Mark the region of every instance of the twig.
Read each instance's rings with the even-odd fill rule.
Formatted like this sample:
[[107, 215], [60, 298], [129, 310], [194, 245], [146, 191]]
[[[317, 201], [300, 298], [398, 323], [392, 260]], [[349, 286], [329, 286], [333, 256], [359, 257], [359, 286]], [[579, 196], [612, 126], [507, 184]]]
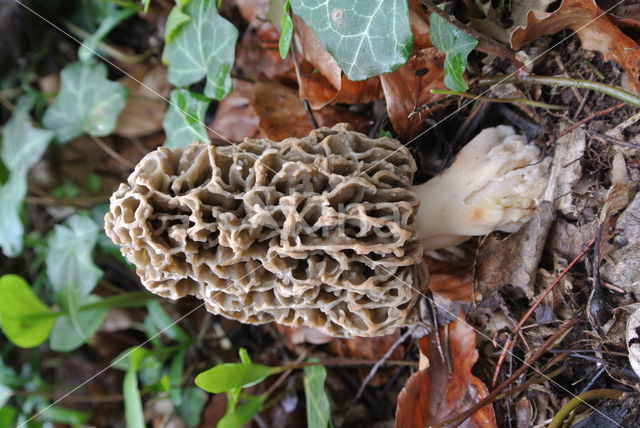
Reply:
[[475, 81], [479, 85], [512, 84], [516, 83], [539, 84], [549, 86], [574, 87], [592, 90], [603, 93], [640, 108], [640, 97], [637, 95], [614, 86], [598, 82], [580, 79], [576, 79], [560, 77], [527, 75], [519, 76], [503, 75], [489, 78], [482, 78]]
[[617, 139], [608, 135], [599, 133], [590, 129], [586, 129], [588, 133], [600, 138], [621, 146], [631, 148], [638, 150], [640, 150], [640, 145], [620, 140]]
[[514, 341], [513, 339], [520, 331], [524, 324], [535, 310], [552, 290], [576, 263], [588, 252], [595, 242], [594, 238], [567, 266], [547, 287], [525, 314], [522, 317], [516, 326], [511, 330], [510, 335], [504, 346], [497, 366], [492, 379], [492, 385], [496, 384], [502, 364]]
[[525, 98], [495, 98], [476, 95], [469, 93], [450, 90], [438, 89], [431, 89], [431, 93], [437, 94], [452, 95], [483, 101], [501, 103], [517, 103], [554, 110], [567, 110], [568, 106], [561, 106], [535, 101]]
[[625, 102], [621, 102], [613, 106], [590, 114], [584, 118], [568, 127], [563, 130], [555, 136], [549, 139], [546, 143], [547, 146], [550, 146], [554, 141], [563, 136], [571, 132], [575, 129], [588, 122], [596, 118], [607, 115], [625, 106], [626, 104]]
[[402, 343], [412, 334], [415, 329], [415, 325], [413, 325], [407, 329], [407, 330], [401, 337], [394, 342], [380, 359], [373, 366], [366, 377], [363, 381], [353, 400], [354, 403], [359, 399], [368, 384], [373, 378], [379, 369], [391, 356], [398, 346]]
[[572, 412], [581, 405], [589, 401], [606, 398], [615, 399], [620, 399], [625, 392], [613, 389], [596, 389], [585, 392], [576, 396], [563, 406], [553, 418], [548, 427], [551, 428], [560, 428], [565, 420], [569, 415]]
[[[300, 69], [300, 65], [298, 59], [296, 44], [294, 40], [291, 44], [291, 51], [297, 78], [300, 85], [302, 81], [302, 77]], [[307, 98], [302, 98], [305, 111], [312, 125], [315, 129], [319, 128], [318, 123], [314, 115]]]
[[433, 428], [446, 426], [455, 422], [459, 424], [463, 422], [477, 411], [485, 406], [489, 403], [529, 368], [561, 337], [579, 322], [579, 318], [574, 318], [570, 320], [543, 343], [539, 349], [529, 358], [506, 380], [493, 390], [484, 398], [467, 410], [460, 414], [452, 417], [443, 422], [433, 426]]
[[96, 137], [91, 136], [92, 141], [94, 141], [98, 146], [115, 160], [128, 168], [133, 169], [135, 168], [135, 163], [133, 163], [127, 159], [123, 157], [115, 151], [100, 139]]
[[447, 13], [434, 4], [431, 0], [420, 0], [420, 3], [455, 27], [479, 41], [477, 49], [492, 54], [508, 59], [518, 70], [518, 72], [526, 72], [525, 64], [516, 58], [515, 52], [492, 38], [460, 22], [453, 16]]

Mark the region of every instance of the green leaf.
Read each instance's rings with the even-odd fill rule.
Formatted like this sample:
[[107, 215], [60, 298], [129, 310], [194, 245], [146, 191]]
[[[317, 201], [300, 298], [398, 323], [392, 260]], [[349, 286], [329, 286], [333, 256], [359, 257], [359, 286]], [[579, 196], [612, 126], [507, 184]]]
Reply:
[[283, 371], [283, 368], [266, 366], [261, 364], [225, 363], [214, 367], [197, 375], [195, 379], [196, 385], [208, 392], [213, 393], [219, 393], [229, 391], [235, 388], [241, 388], [255, 385], [271, 375]]
[[43, 118], [44, 126], [56, 132], [56, 136], [59, 141], [64, 143], [84, 133], [94, 136], [104, 136], [110, 134], [115, 128], [117, 119], [124, 107], [128, 93], [124, 86], [119, 83], [107, 80], [107, 70], [104, 64], [87, 62], [74, 62], [63, 69], [61, 73], [61, 85], [60, 90], [54, 102], [47, 110]]
[[22, 277], [12, 274], [8, 274], [0, 277], [0, 319], [4, 333], [10, 341], [20, 347], [29, 348], [37, 346], [46, 340], [54, 323], [55, 314], [33, 293], [29, 285]]
[[244, 402], [238, 406], [226, 412], [223, 418], [217, 424], [216, 428], [235, 428], [240, 427], [249, 422], [253, 417], [256, 414], [263, 410], [265, 396], [244, 396]]
[[160, 303], [154, 300], [152, 300], [147, 303], [148, 316], [151, 320], [155, 328], [159, 331], [163, 331], [164, 334], [173, 340], [180, 342], [186, 342], [191, 340], [191, 337], [181, 328], [175, 322], [165, 311]]
[[184, 389], [183, 394], [184, 398], [181, 403], [177, 408], [178, 415], [186, 422], [188, 428], [192, 428], [198, 426], [201, 420], [202, 413], [209, 397], [207, 393], [196, 387], [189, 387]]
[[14, 421], [15, 417], [18, 413], [16, 408], [11, 406], [2, 406], [0, 409], [0, 428], [11, 428], [15, 427]]
[[232, 24], [219, 15], [213, 0], [194, 0], [182, 10], [192, 18], [182, 28], [172, 41], [165, 48], [165, 56], [168, 63], [168, 81], [177, 86], [186, 86], [197, 82], [206, 77], [204, 93], [207, 97], [221, 100], [233, 90], [230, 74], [234, 62], [236, 41], [238, 37], [238, 31]]
[[335, 59], [350, 80], [363, 80], [373, 76], [393, 71], [405, 63], [412, 50], [413, 42], [409, 19], [407, 0], [353, 0], [349, 2], [342, 0], [290, 0], [293, 11], [303, 19], [307, 25], [311, 28], [327, 50]]
[[85, 39], [78, 52], [78, 56], [80, 60], [86, 62], [91, 61], [95, 52], [96, 52], [98, 43], [114, 28], [120, 23], [137, 12], [137, 8], [130, 7], [122, 9], [118, 8], [114, 3], [108, 3], [108, 12], [104, 19], [100, 23], [100, 25], [96, 31], [92, 35]]
[[169, 395], [175, 407], [178, 408], [181, 404], [183, 399], [182, 388], [182, 379], [186, 354], [186, 350], [182, 350], [177, 353], [171, 362], [169, 376], [170, 376], [171, 388]]
[[463, 74], [467, 66], [467, 59], [470, 52], [474, 50], [478, 43], [476, 39], [452, 25], [435, 13], [433, 13], [429, 19], [430, 28], [429, 35], [434, 46], [446, 54], [444, 65], [444, 71], [445, 73], [444, 82], [447, 87], [455, 91], [463, 92], [468, 89]]
[[[303, 381], [306, 399], [307, 415], [307, 426], [310, 428], [327, 428], [330, 423], [330, 407], [329, 400], [325, 391], [324, 386], [326, 375], [326, 369], [322, 366], [310, 366], [304, 368], [304, 377]], [[320, 360], [316, 358], [312, 358], [307, 362], [316, 362]]]
[[[50, 344], [51, 349], [57, 352], [69, 352], [76, 349], [87, 341], [100, 327], [104, 321], [109, 309], [102, 307], [89, 310], [81, 311], [77, 312], [77, 322], [73, 322], [70, 316], [64, 315], [57, 318], [51, 331]], [[83, 305], [86, 304], [96, 303], [101, 300], [98, 296], [92, 295], [88, 295], [79, 303]]]
[[292, 40], [293, 34], [293, 22], [289, 12], [290, 10], [290, 4], [289, 0], [287, 0], [284, 5], [280, 25], [279, 52], [282, 59], [286, 58], [288, 54]]
[[142, 348], [135, 348], [128, 357], [129, 361], [129, 366], [126, 372], [123, 383], [123, 392], [125, 404], [125, 414], [126, 426], [129, 428], [145, 428], [144, 415], [140, 393], [138, 388], [137, 371], [141, 361], [148, 352], [148, 351]]
[[185, 13], [179, 5], [176, 5], [170, 12], [167, 18], [166, 26], [165, 31], [165, 43], [171, 43], [175, 38], [184, 25], [191, 20], [191, 17]]
[[13, 394], [13, 390], [7, 386], [1, 383], [0, 384], [0, 408], [3, 408], [9, 399]]
[[171, 92], [170, 100], [171, 102], [163, 122], [163, 126], [166, 134], [165, 146], [175, 148], [179, 147], [184, 148], [195, 142], [208, 143], [210, 142], [204, 123], [206, 111], [210, 103], [209, 99], [199, 94], [194, 93], [184, 89], [176, 89]]
[[4, 254], [9, 257], [16, 257], [22, 252], [24, 228], [20, 216], [23, 200], [27, 192], [27, 174], [29, 169], [40, 159], [54, 135], [51, 131], [38, 129], [32, 126], [30, 122], [29, 112], [35, 101], [35, 97], [27, 95], [18, 99], [12, 117], [2, 130], [2, 145], [0, 149], [0, 158], [8, 170], [8, 180], [0, 186], [0, 206], [2, 210], [0, 217], [0, 246]]
[[61, 292], [67, 287], [72, 287], [78, 291], [78, 297], [84, 297], [93, 290], [103, 272], [92, 262], [92, 251], [96, 243], [98, 232], [98, 227], [90, 218], [79, 215], [74, 215], [67, 220], [66, 225], [56, 225], [53, 233], [48, 240], [49, 249], [46, 260], [48, 278], [56, 292]]

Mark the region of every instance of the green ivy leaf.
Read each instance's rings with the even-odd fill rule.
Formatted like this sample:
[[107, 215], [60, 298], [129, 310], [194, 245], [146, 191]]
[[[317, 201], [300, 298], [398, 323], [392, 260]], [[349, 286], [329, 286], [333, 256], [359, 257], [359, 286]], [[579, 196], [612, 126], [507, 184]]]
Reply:
[[226, 412], [222, 419], [217, 424], [216, 428], [237, 428], [242, 426], [249, 422], [253, 417], [256, 414], [263, 410], [265, 397], [263, 396], [244, 396], [244, 401], [238, 406]]
[[177, 408], [178, 413], [186, 423], [188, 428], [194, 428], [200, 424], [202, 413], [208, 400], [208, 394], [199, 388], [191, 387], [184, 388], [183, 394], [184, 398], [181, 403]]
[[191, 17], [185, 13], [180, 5], [176, 5], [170, 12], [167, 18], [166, 26], [165, 31], [165, 43], [168, 44], [172, 42], [175, 38], [184, 25], [191, 20]]
[[285, 59], [287, 56], [291, 45], [293, 34], [293, 22], [289, 12], [290, 12], [290, 1], [286, 0], [283, 9], [280, 25], [279, 52], [282, 59]]
[[92, 261], [92, 251], [96, 243], [98, 232], [98, 227], [90, 218], [79, 215], [74, 215], [67, 220], [66, 225], [56, 225], [53, 233], [48, 240], [49, 249], [46, 257], [47, 273], [50, 282], [57, 293], [62, 292], [65, 288], [70, 287], [77, 291], [80, 298], [88, 295], [94, 288], [103, 273]]
[[429, 19], [430, 28], [429, 35], [434, 46], [446, 54], [444, 65], [444, 71], [445, 73], [444, 82], [447, 87], [455, 91], [463, 92], [469, 89], [465, 81], [463, 75], [468, 63], [467, 59], [470, 52], [474, 50], [478, 43], [476, 39], [452, 25], [434, 12]]
[[112, 3], [107, 3], [105, 6], [107, 11], [106, 15], [101, 22], [97, 30], [91, 35], [85, 39], [78, 52], [78, 56], [81, 61], [87, 62], [92, 60], [94, 54], [97, 50], [97, 45], [108, 33], [120, 23], [137, 12], [137, 7], [127, 7], [123, 9], [118, 8], [116, 4]]
[[22, 277], [12, 274], [8, 274], [0, 277], [0, 319], [3, 332], [11, 342], [22, 348], [29, 348], [37, 346], [47, 339], [54, 323], [56, 315], [33, 293], [29, 285]]
[[[322, 366], [310, 366], [304, 368], [304, 376], [303, 380], [306, 399], [307, 415], [307, 426], [310, 428], [327, 428], [330, 424], [330, 407], [329, 400], [325, 391], [324, 386], [326, 375], [326, 369]], [[312, 358], [307, 362], [319, 362], [318, 358]]]
[[0, 157], [8, 172], [8, 180], [0, 186], [0, 206], [2, 210], [0, 217], [0, 246], [4, 254], [9, 257], [16, 257], [22, 252], [24, 228], [20, 216], [23, 200], [27, 192], [27, 174], [29, 169], [40, 159], [54, 135], [51, 131], [38, 129], [32, 126], [30, 121], [29, 112], [35, 101], [35, 97], [27, 95], [18, 99], [12, 117], [2, 130], [2, 145], [0, 149]]
[[[100, 327], [104, 321], [108, 312], [108, 308], [104, 307], [98, 307], [96, 308], [77, 312], [77, 321], [73, 322], [72, 318], [67, 315], [62, 315], [56, 319], [50, 335], [50, 345], [51, 349], [57, 352], [69, 352], [75, 350], [87, 341]], [[81, 300], [80, 304], [87, 304], [96, 303], [102, 300], [97, 296], [93, 295], [89, 295]]]
[[412, 50], [413, 40], [409, 19], [407, 0], [353, 0], [349, 2], [342, 0], [290, 0], [293, 11], [303, 19], [307, 25], [311, 28], [327, 50], [335, 59], [350, 80], [363, 80], [373, 76], [393, 71], [405, 63]]
[[272, 367], [260, 364], [230, 363], [224, 363], [216, 366], [197, 375], [195, 379], [195, 384], [207, 392], [214, 393], [219, 393], [229, 391], [236, 388], [248, 387], [256, 384], [273, 374], [283, 371], [282, 367]]
[[192, 18], [184, 24], [174, 39], [165, 48], [165, 56], [168, 63], [168, 81], [177, 86], [186, 86], [197, 82], [206, 77], [206, 82], [204, 93], [207, 97], [221, 100], [233, 90], [230, 74], [234, 62], [236, 41], [238, 37], [238, 31], [231, 23], [219, 15], [214, 3], [210, 0], [193, 0], [184, 8], [184, 12]]
[[110, 134], [115, 128], [117, 119], [124, 107], [128, 93], [124, 86], [119, 83], [107, 80], [107, 70], [104, 64], [88, 62], [75, 62], [65, 67], [61, 73], [61, 85], [60, 90], [54, 102], [47, 110], [43, 118], [44, 126], [56, 132], [56, 136], [59, 141], [64, 143], [84, 133], [94, 136], [104, 136]]
[[190, 144], [195, 142], [208, 143], [210, 142], [204, 123], [206, 111], [210, 103], [209, 99], [199, 94], [194, 93], [184, 89], [177, 89], [172, 91], [170, 97], [171, 103], [163, 121], [163, 125], [166, 135], [165, 146], [175, 148], [179, 147], [185, 148]]

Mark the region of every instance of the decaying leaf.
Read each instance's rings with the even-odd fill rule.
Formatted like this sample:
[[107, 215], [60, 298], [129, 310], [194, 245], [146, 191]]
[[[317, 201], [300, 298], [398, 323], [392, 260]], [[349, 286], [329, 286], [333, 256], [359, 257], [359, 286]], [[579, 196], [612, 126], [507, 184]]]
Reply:
[[283, 60], [280, 56], [278, 49], [279, 34], [276, 28], [269, 22], [258, 20], [254, 20], [245, 31], [237, 47], [234, 69], [235, 73], [253, 80], [257, 80], [261, 74], [265, 75], [268, 79], [273, 79], [280, 76], [287, 76], [295, 80], [295, 72], [292, 57], [290, 56]]
[[160, 65], [156, 65], [147, 69], [135, 79], [129, 75], [120, 81], [128, 88], [131, 94], [122, 113], [119, 117], [114, 133], [127, 137], [138, 137], [150, 134], [161, 130], [163, 120], [167, 107], [165, 99], [169, 96], [170, 86], [166, 78], [166, 68]]
[[504, 13], [504, 9], [494, 7], [493, 2], [489, 1], [485, 2], [483, 6], [483, 11], [487, 17], [481, 20], [473, 19], [471, 21], [473, 27], [505, 43], [510, 43], [512, 34], [517, 28], [526, 26], [527, 22], [527, 16], [531, 13], [540, 18], [548, 17], [547, 9], [554, 0], [512, 0], [510, 3], [510, 9], [508, 19], [511, 25], [506, 28], [501, 23], [505, 17], [497, 15]]
[[511, 37], [511, 44], [514, 49], [518, 49], [542, 36], [554, 34], [568, 28], [576, 32], [581, 41], [583, 48], [600, 52], [606, 60], [612, 60], [618, 63], [629, 75], [630, 86], [636, 91], [640, 91], [640, 49], [637, 43], [623, 33], [605, 14], [603, 10], [599, 8], [595, 0], [563, 0], [559, 8], [547, 16], [542, 18], [530, 11], [527, 16], [527, 23], [525, 28], [519, 28], [514, 31]]
[[429, 269], [429, 289], [435, 294], [437, 294], [449, 300], [469, 303], [473, 301], [473, 258], [470, 253], [456, 254], [448, 254], [441, 251], [437, 254], [442, 257], [437, 259], [428, 255], [425, 259]]
[[216, 114], [213, 120], [209, 125], [209, 138], [214, 139], [226, 138], [231, 141], [242, 141], [245, 137], [252, 138], [263, 138], [264, 136], [259, 128], [259, 123], [260, 119], [253, 109], [252, 102], [254, 95], [254, 84], [246, 81], [234, 79], [233, 83], [234, 91], [221, 101], [216, 110]]
[[[443, 422], [449, 418], [458, 415], [478, 402], [488, 394], [487, 386], [470, 372], [478, 357], [475, 341], [476, 337], [473, 328], [460, 319], [441, 328], [439, 332], [441, 344], [448, 340], [448, 347], [443, 344], [443, 349], [448, 349], [448, 361], [443, 360], [434, 333], [420, 339], [420, 352], [429, 360], [429, 367], [421, 370], [411, 376], [398, 397], [396, 413], [396, 428], [421, 428]], [[497, 426], [492, 405], [486, 405], [459, 426], [469, 428], [488, 428]]]

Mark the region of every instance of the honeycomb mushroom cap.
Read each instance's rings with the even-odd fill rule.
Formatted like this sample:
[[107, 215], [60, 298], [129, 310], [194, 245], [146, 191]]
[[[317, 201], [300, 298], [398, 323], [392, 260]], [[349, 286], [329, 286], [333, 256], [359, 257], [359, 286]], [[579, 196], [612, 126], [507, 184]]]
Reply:
[[278, 142], [248, 139], [236, 145], [222, 146], [195, 144], [183, 149], [160, 148], [144, 157], [124, 184], [113, 194], [105, 221], [105, 232], [121, 249], [124, 256], [135, 265], [144, 286], [154, 293], [174, 299], [189, 295], [202, 299], [210, 312], [246, 323], [259, 324], [273, 321], [292, 326], [305, 325], [337, 337], [384, 335], [404, 324], [413, 311], [421, 290], [426, 289], [427, 273], [422, 261], [423, 250], [412, 225], [419, 203], [410, 188], [416, 167], [411, 154], [394, 139], [371, 139], [362, 134], [349, 131], [345, 125], [314, 130], [306, 138], [291, 138]]

